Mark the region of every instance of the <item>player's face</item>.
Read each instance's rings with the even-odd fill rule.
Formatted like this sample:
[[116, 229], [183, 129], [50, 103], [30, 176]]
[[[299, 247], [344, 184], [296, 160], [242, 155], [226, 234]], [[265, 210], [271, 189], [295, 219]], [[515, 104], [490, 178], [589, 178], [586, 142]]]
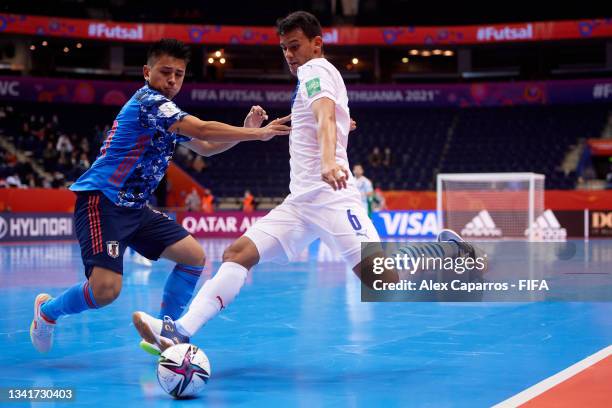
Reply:
[[319, 36], [309, 39], [300, 28], [299, 28], [280, 36], [280, 45], [289, 68], [292, 75], [297, 76], [297, 68], [310, 60], [321, 56], [322, 42], [322, 38]]
[[170, 99], [177, 95], [182, 86], [186, 69], [186, 64], [185, 60], [180, 59], [167, 55], [163, 55], [153, 61], [153, 66], [145, 65], [143, 69], [144, 77], [148, 81], [149, 86], [157, 90]]
[[363, 168], [359, 165], [355, 165], [353, 169], [353, 173], [357, 178], [362, 176], [363, 174]]

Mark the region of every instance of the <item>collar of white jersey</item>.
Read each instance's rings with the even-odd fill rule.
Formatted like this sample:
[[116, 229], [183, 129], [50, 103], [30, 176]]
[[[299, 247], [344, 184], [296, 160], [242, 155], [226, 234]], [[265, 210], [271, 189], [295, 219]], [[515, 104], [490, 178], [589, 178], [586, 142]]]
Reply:
[[316, 57], [318, 58], [314, 58], [308, 61], [304, 64], [302, 66], [298, 67], [298, 74], [300, 70], [305, 67], [312, 63], [315, 65], [318, 65], [320, 60], [325, 61], [327, 61], [326, 58], [322, 57]]

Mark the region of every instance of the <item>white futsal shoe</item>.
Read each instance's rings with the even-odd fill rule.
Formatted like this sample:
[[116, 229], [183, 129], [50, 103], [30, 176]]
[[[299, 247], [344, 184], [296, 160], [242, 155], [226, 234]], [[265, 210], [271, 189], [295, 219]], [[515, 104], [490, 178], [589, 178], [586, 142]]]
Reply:
[[50, 295], [46, 294], [40, 294], [35, 298], [34, 307], [34, 317], [30, 327], [30, 335], [33, 346], [38, 351], [42, 353], [46, 353], [51, 349], [53, 342], [53, 334], [56, 323], [45, 318], [40, 311], [42, 305], [49, 300], [52, 299]]

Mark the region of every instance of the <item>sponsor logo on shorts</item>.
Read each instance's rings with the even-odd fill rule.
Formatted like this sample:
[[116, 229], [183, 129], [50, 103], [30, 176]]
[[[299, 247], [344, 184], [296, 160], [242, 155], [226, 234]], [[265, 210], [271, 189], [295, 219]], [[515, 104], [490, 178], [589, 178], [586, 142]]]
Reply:
[[108, 241], [106, 242], [107, 248], [107, 253], [110, 257], [115, 258], [119, 257], [120, 253], [119, 246], [119, 242], [115, 241]]
[[368, 229], [364, 228], [356, 232], [356, 236], [362, 236], [368, 238], [369, 238], [368, 233], [367, 235], [367, 230]]

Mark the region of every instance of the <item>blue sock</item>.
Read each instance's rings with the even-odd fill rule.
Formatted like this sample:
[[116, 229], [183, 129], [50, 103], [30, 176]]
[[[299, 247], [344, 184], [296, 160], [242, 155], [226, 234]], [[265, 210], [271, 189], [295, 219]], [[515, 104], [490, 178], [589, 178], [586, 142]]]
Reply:
[[88, 281], [86, 281], [73, 286], [59, 296], [50, 300], [42, 305], [41, 310], [42, 314], [47, 318], [54, 321], [62, 315], [76, 314], [88, 309], [99, 308], [94, 298], [93, 293]]
[[159, 316], [162, 320], [164, 316], [169, 316], [174, 320], [178, 319], [191, 299], [195, 287], [204, 267], [202, 266], [193, 266], [182, 264], [177, 264], [167, 279], [164, 289], [160, 314]]

